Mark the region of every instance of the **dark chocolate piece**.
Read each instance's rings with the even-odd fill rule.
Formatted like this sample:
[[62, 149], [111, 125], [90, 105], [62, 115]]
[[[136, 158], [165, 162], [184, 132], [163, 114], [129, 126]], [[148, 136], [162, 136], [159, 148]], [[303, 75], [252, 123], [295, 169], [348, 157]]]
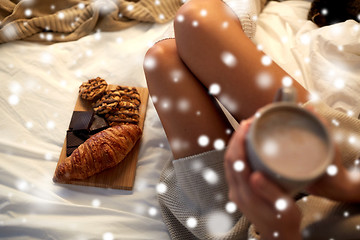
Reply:
[[103, 130], [109, 127], [109, 126], [105, 119], [97, 115], [94, 115], [94, 119], [93, 122], [90, 127], [90, 134], [94, 134]]
[[76, 135], [70, 130], [68, 130], [67, 133], [66, 140], [67, 144], [67, 148], [72, 147], [77, 147], [83, 143], [86, 139], [85, 140]]
[[66, 157], [69, 157], [76, 148], [77, 150], [77, 147], [67, 147], [66, 150]]
[[83, 130], [79, 130], [77, 131], [73, 131], [74, 134], [78, 137], [84, 141], [85, 141], [90, 137], [89, 132], [90, 131]]
[[92, 111], [73, 111], [73, 113], [69, 127], [69, 129], [75, 131], [73, 132], [80, 131], [89, 131], [89, 127], [90, 127], [93, 120], [94, 112]]

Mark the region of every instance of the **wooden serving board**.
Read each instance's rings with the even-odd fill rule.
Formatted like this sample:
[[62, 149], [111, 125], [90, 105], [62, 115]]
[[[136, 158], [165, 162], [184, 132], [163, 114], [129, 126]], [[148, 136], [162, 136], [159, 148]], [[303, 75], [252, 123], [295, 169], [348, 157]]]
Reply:
[[[110, 188], [128, 190], [132, 190], [134, 183], [138, 158], [138, 154], [141, 142], [141, 137], [134, 147], [129, 153], [124, 160], [123, 160], [117, 165], [109, 169], [107, 169], [84, 180], [70, 180], [62, 183], [80, 185], [97, 187], [106, 188]], [[146, 111], [148, 98], [148, 88], [143, 88], [137, 87], [140, 96], [141, 104], [139, 108], [139, 113], [140, 117], [138, 126], [143, 130]], [[75, 106], [74, 111], [84, 111], [91, 110], [92, 108], [89, 102], [84, 100], [79, 96]], [[61, 152], [58, 163], [62, 160], [66, 158], [66, 137]], [[112, 89], [116, 88], [116, 85], [109, 85], [107, 89]]]

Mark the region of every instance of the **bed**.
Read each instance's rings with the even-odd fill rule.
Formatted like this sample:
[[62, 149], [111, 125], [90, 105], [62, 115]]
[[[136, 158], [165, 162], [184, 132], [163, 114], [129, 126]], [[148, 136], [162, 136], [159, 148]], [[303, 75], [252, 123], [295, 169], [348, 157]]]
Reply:
[[[139, 152], [134, 186], [132, 191], [53, 183], [52, 178], [62, 147], [71, 116], [77, 97], [78, 87], [84, 81], [99, 75], [111, 84], [146, 87], [142, 64], [147, 49], [160, 39], [173, 23], [169, 22], [164, 24], [141, 23], [129, 28], [115, 32], [98, 32], [84, 37], [76, 41], [46, 45], [22, 41], [12, 42], [0, 45], [0, 107], [1, 111], [0, 130], [0, 238], [7, 239], [169, 239], [168, 232], [162, 220], [156, 195], [159, 190], [157, 183], [163, 164], [173, 158], [163, 129], [150, 97], [147, 107], [143, 135]], [[358, 117], [360, 110], [360, 25], [353, 20], [318, 29], [312, 22], [305, 20], [311, 1], [286, 1], [284, 2], [271, 2], [258, 18], [257, 32], [254, 41], [260, 49], [270, 56], [293, 77], [312, 92], [311, 98], [321, 98], [329, 105], [354, 117]]]

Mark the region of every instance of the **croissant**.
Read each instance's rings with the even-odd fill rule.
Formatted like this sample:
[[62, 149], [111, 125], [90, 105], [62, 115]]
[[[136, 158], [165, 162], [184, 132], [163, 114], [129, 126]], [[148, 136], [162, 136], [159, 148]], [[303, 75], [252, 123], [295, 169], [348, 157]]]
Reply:
[[121, 125], [108, 128], [92, 136], [82, 144], [68, 157], [59, 162], [56, 168], [53, 179], [54, 182], [65, 182], [72, 179], [85, 179], [108, 168], [110, 168], [116, 165], [124, 159], [134, 146], [142, 133], [141, 129], [137, 125], [131, 124]]

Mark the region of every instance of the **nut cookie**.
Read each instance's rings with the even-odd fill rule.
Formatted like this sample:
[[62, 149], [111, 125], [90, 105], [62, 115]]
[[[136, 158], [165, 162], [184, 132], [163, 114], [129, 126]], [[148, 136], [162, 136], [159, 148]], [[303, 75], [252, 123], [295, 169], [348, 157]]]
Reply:
[[103, 79], [99, 77], [96, 77], [98, 78], [88, 80], [87, 82], [82, 83], [80, 87], [79, 88], [79, 94], [81, 97], [83, 99], [91, 101], [95, 100], [101, 97], [105, 92], [108, 85], [106, 81]]
[[118, 112], [118, 110], [122, 108], [127, 109], [138, 109], [140, 105], [140, 96], [136, 88], [124, 87], [119, 86], [113, 90], [107, 90], [103, 96], [99, 99], [96, 102], [93, 106], [94, 111], [98, 114], [106, 114], [110, 112], [114, 113]]
[[117, 112], [115, 113], [105, 115], [105, 117], [110, 126], [113, 126], [125, 124], [136, 124], [136, 126], [139, 122], [139, 118], [140, 118], [138, 114]]
[[105, 95], [104, 95], [99, 99], [97, 100], [93, 106], [93, 110], [94, 110], [96, 114], [105, 114], [111, 111], [117, 107], [119, 103], [120, 99], [120, 94], [112, 92], [113, 91], [110, 92], [106, 91]]

